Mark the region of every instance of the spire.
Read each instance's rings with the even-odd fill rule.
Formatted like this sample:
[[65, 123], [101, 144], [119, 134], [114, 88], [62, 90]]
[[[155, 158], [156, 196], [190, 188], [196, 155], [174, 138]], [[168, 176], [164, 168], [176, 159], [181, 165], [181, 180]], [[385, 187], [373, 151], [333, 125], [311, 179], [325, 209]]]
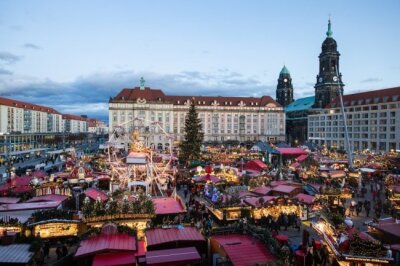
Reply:
[[140, 80], [140, 89], [143, 90], [145, 89], [145, 81], [143, 77], [141, 77]]
[[284, 66], [281, 71], [280, 74], [290, 74], [289, 70], [287, 69], [285, 65]]
[[328, 31], [326, 33], [327, 37], [330, 38], [331, 38], [333, 33], [331, 29], [331, 21], [329, 17], [328, 24]]

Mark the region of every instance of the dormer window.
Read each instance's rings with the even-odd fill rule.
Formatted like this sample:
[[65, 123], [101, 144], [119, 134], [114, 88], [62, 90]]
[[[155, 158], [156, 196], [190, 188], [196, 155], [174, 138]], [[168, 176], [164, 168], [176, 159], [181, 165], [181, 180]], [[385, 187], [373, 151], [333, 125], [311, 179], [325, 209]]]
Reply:
[[203, 106], [205, 103], [205, 101], [203, 101]]
[[177, 104], [180, 104], [180, 101], [178, 99]]

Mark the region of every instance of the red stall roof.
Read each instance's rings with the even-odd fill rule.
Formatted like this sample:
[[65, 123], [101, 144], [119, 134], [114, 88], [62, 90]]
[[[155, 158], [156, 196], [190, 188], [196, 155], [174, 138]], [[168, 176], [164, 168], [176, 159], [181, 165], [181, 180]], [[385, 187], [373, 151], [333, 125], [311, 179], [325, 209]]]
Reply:
[[266, 248], [262, 243], [249, 236], [245, 235], [225, 235], [223, 236], [214, 236], [210, 239], [217, 241], [215, 242], [222, 246], [233, 265], [238, 266], [262, 264], [276, 260], [276, 259]]
[[103, 192], [95, 188], [89, 188], [83, 193], [87, 196], [93, 199], [93, 200], [97, 200], [97, 197], [101, 197], [100, 198], [103, 202], [108, 200], [108, 196]]
[[244, 167], [246, 170], [249, 169], [253, 170], [260, 171], [268, 169], [268, 166], [260, 160], [259, 159], [255, 159], [246, 163]]
[[271, 196], [265, 196], [261, 197], [254, 197], [246, 198], [244, 201], [245, 203], [254, 207], [261, 207], [261, 204], [259, 202], [260, 198], [262, 198], [264, 199], [264, 203], [266, 203], [270, 201], [275, 199], [277, 197]]
[[271, 187], [275, 187], [281, 185], [287, 184], [291, 182], [283, 180], [279, 180], [277, 181], [271, 181], [270, 185]]
[[62, 202], [69, 198], [68, 197], [64, 195], [50, 194], [49, 195], [37, 196], [30, 199], [25, 202], [38, 202], [53, 201], [57, 201]]
[[130, 252], [130, 253], [125, 252], [123, 253], [120, 252], [116, 253], [111, 253], [99, 254], [95, 255], [94, 260], [93, 258], [92, 266], [106, 266], [125, 265], [132, 265], [132, 266], [136, 265], [136, 258], [134, 254]]
[[147, 265], [185, 265], [191, 263], [197, 263], [201, 262], [201, 257], [195, 247], [185, 247], [187, 248], [165, 249], [167, 250], [151, 251], [147, 252], [146, 257], [146, 261]]
[[255, 193], [261, 195], [267, 195], [272, 189], [273, 188], [262, 186], [264, 187], [259, 187], [251, 191], [253, 193]]
[[309, 155], [302, 154], [304, 155], [301, 155], [298, 157], [296, 159], [297, 162], [301, 162], [305, 160], [308, 156]]
[[135, 237], [124, 234], [116, 234], [114, 235], [102, 235], [93, 237], [87, 240], [81, 241], [80, 246], [76, 252], [75, 257], [80, 257], [89, 256], [94, 254], [99, 253], [122, 251], [132, 251], [132, 252], [136, 250], [136, 241]]
[[182, 241], [205, 241], [204, 237], [196, 228], [192, 227], [185, 227], [182, 229], [175, 228], [165, 229], [161, 229], [157, 228], [146, 231], [146, 238], [148, 247], [150, 246], [162, 244], [171, 242]]
[[0, 206], [0, 212], [19, 211], [28, 210], [43, 209], [56, 208], [62, 203], [60, 202], [50, 201], [48, 202], [35, 202], [23, 203], [9, 204], [5, 204]]
[[303, 202], [307, 204], [311, 204], [314, 200], [314, 198], [316, 197], [312, 196], [302, 193], [300, 193], [295, 196], [300, 202]]
[[301, 148], [275, 148], [283, 155], [301, 155], [305, 154], [303, 155], [309, 154]]
[[164, 197], [162, 198], [153, 198], [152, 200], [154, 204], [155, 208], [155, 212], [157, 215], [168, 214], [172, 214], [185, 213], [186, 211], [180, 200], [170, 197]]
[[0, 197], [0, 204], [9, 204], [18, 203], [20, 200], [20, 198], [14, 197]]
[[278, 186], [274, 188], [273, 187], [273, 191], [285, 193], [290, 193], [298, 187], [287, 185], [280, 185]]

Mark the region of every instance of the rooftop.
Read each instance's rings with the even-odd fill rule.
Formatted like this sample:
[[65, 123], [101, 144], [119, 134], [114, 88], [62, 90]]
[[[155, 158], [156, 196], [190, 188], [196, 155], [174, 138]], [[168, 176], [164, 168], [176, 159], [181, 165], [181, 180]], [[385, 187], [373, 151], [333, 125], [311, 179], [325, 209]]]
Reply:
[[[343, 98], [343, 102], [344, 106], [352, 106], [365, 105], [383, 103], [397, 102], [400, 101], [400, 87], [393, 87], [395, 88], [390, 88], [359, 93], [344, 95]], [[327, 105], [327, 108], [334, 108], [340, 106], [340, 98], [338, 97], [333, 100], [333, 102]]]
[[164, 229], [157, 228], [155, 229], [151, 229], [146, 231], [146, 238], [148, 247], [172, 242], [174, 243], [178, 241], [205, 241], [204, 237], [196, 228], [192, 227], [185, 227], [181, 229], [176, 228]]
[[171, 96], [165, 95], [163, 91], [159, 89], [155, 89], [146, 87], [142, 90], [139, 86], [134, 88], [125, 88], [120, 91], [118, 95], [111, 99], [110, 102], [136, 102], [140, 103], [153, 102], [167, 103], [177, 105], [188, 105], [193, 99], [196, 105], [201, 106], [219, 105], [220, 106], [237, 106], [242, 104], [246, 106], [260, 106], [281, 107], [281, 105], [275, 101], [269, 96], [253, 97], [234, 97], [212, 96]]
[[285, 113], [297, 111], [307, 110], [311, 109], [314, 104], [315, 100], [315, 96], [308, 96], [310, 97], [301, 98], [291, 103], [285, 107]]
[[44, 106], [20, 101], [6, 98], [2, 97], [0, 97], [0, 105], [4, 105], [7, 106], [20, 108], [27, 109], [44, 112], [56, 114], [60, 114], [59, 112], [52, 108]]
[[276, 259], [266, 248], [262, 243], [246, 235], [226, 235], [222, 236], [213, 236], [211, 241], [215, 241], [222, 246], [233, 265], [238, 266], [250, 265], [261, 264], [263, 265]]

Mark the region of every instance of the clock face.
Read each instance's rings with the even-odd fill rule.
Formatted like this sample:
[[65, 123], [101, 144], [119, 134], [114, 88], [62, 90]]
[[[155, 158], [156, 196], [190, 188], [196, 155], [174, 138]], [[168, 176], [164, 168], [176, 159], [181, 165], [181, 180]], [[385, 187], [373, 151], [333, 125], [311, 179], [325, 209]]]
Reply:
[[288, 81], [285, 77], [284, 82], [286, 83]]
[[323, 78], [321, 76], [319, 79], [319, 82], [322, 82], [323, 80]]
[[338, 80], [338, 79], [335, 75], [333, 78], [333, 81], [337, 82]]

